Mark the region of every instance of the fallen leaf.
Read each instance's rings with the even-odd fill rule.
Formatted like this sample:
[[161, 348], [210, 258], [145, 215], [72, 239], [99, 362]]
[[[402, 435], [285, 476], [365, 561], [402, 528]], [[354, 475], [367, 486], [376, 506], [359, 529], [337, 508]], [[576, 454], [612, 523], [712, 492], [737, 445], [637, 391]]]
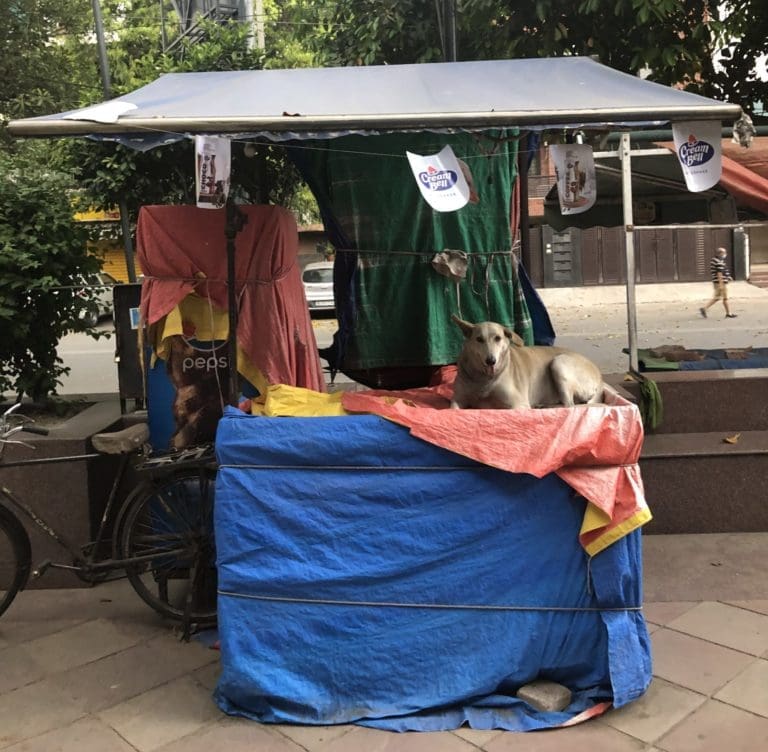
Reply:
[[723, 441], [725, 443], [734, 444], [738, 443], [741, 434], [739, 433], [738, 433], [731, 436], [724, 438]]

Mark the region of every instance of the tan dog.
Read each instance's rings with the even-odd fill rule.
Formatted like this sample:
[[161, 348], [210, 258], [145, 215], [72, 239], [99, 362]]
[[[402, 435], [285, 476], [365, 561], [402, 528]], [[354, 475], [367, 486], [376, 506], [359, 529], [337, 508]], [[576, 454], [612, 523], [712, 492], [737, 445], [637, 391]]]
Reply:
[[458, 361], [458, 368], [451, 408], [494, 408], [503, 409], [551, 406], [559, 404], [570, 407], [578, 403], [594, 404], [601, 400], [603, 393], [603, 381], [599, 368], [587, 358], [578, 353], [558, 347], [540, 346], [525, 347], [521, 338], [513, 331], [495, 322], [469, 323], [453, 315], [452, 319], [462, 329], [465, 339]]

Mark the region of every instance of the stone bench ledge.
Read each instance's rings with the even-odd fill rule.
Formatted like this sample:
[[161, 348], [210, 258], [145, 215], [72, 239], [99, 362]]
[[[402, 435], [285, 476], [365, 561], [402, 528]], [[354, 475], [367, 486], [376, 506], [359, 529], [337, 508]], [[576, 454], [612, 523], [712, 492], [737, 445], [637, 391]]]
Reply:
[[[672, 433], [646, 434], [641, 453], [641, 460], [648, 459], [741, 455], [768, 455], [768, 431], [725, 431], [697, 433]], [[737, 443], [728, 443], [723, 440], [740, 433]]]

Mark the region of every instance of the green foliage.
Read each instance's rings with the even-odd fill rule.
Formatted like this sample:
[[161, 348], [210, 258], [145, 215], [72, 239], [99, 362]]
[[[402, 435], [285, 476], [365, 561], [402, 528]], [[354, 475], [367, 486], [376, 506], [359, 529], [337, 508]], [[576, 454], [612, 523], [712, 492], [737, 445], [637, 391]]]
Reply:
[[[90, 0], [68, 0], [64, 4], [59, 0], [6, 0], [0, 4], [0, 26], [3, 36], [3, 50], [0, 56], [0, 125], [13, 118], [32, 116], [77, 106], [88, 86], [82, 83], [89, 73], [99, 75], [93, 60], [89, 60], [88, 45], [83, 42], [89, 30]], [[14, 146], [4, 129], [0, 127], [0, 149], [9, 150]]]
[[67, 372], [57, 354], [56, 348], [61, 337], [69, 331], [90, 331], [81, 316], [89, 307], [92, 291], [83, 291], [76, 283], [77, 275], [98, 270], [100, 263], [86, 252], [87, 230], [74, 222], [69, 178], [17, 158], [12, 165], [6, 157], [0, 157], [0, 391], [15, 391], [19, 396], [26, 394], [37, 400], [55, 392], [60, 377]]
[[765, 55], [768, 51], [768, 4], [763, 0], [737, 0], [728, 4], [721, 27], [719, 64], [716, 68], [710, 82], [714, 96], [741, 104], [742, 108], [751, 113], [755, 104], [760, 103], [762, 111], [768, 110], [768, 82], [759, 77], [755, 64], [755, 55], [757, 51]]

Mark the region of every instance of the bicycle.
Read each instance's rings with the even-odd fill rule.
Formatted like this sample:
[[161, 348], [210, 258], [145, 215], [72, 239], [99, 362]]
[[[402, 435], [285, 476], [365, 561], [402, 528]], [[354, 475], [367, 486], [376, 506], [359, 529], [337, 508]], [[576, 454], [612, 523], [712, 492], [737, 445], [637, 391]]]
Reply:
[[[2, 462], [5, 447], [10, 444], [33, 445], [11, 437], [23, 432], [47, 436], [48, 430], [34, 425], [31, 419], [15, 413], [21, 403], [15, 403], [0, 416], [0, 468], [89, 460], [105, 454], [119, 455], [120, 459], [95, 539], [82, 546], [76, 545], [44, 519], [36, 510], [0, 484], [0, 616], [8, 609], [18, 593], [26, 587], [30, 577], [39, 578], [50, 568], [69, 570], [88, 583], [94, 584], [122, 570], [139, 597], [161, 615], [182, 623], [185, 637], [189, 636], [192, 625], [209, 626], [216, 622], [216, 576], [213, 525], [214, 481], [217, 467], [210, 445], [181, 450], [167, 455], [151, 456], [147, 446], [149, 431], [146, 423], [137, 423], [119, 431], [94, 435], [90, 438], [96, 453]], [[32, 570], [30, 537], [19, 516], [24, 515], [40, 530], [55, 540], [71, 556], [71, 563], [44, 561]], [[128, 495], [115, 512], [117, 493], [130, 463], [143, 479]], [[112, 526], [111, 544], [106, 539], [106, 531]], [[112, 556], [103, 557], [104, 548], [108, 545]]]

